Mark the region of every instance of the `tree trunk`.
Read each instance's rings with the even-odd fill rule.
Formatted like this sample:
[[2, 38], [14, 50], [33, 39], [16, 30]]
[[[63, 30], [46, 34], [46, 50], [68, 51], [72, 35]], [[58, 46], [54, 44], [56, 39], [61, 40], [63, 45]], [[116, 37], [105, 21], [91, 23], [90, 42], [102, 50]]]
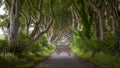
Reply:
[[[14, 0], [11, 5], [10, 14], [10, 22], [9, 33], [8, 37], [9, 45], [15, 47], [16, 47], [17, 44], [18, 46], [18, 35], [20, 22], [19, 21], [21, 11], [22, 5], [24, 0]], [[14, 49], [13, 51], [15, 51]]]
[[104, 37], [104, 31], [103, 28], [104, 30], [103, 26], [104, 20], [103, 19], [104, 15], [103, 17], [102, 13], [98, 13], [99, 20], [99, 24], [100, 36], [101, 41], [103, 41]]
[[97, 15], [95, 14], [94, 13], [95, 23], [95, 33], [97, 38], [100, 38], [100, 34], [99, 23], [99, 19]]
[[118, 31], [117, 26], [118, 28], [117, 23], [117, 19], [114, 13], [112, 16], [112, 29], [116, 37], [117, 35], [118, 37], [118, 34], [117, 29]]

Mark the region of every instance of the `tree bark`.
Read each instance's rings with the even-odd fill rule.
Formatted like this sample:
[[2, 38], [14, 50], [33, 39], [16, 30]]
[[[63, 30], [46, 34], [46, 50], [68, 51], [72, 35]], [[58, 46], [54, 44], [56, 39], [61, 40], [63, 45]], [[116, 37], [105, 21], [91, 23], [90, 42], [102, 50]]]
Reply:
[[19, 20], [22, 7], [23, 3], [24, 0], [13, 0], [12, 5], [11, 3], [10, 14], [10, 25], [9, 30], [8, 39], [10, 46], [13, 45], [14, 46], [18, 45], [18, 36], [20, 23]]
[[95, 33], [97, 38], [100, 38], [100, 34], [99, 23], [99, 19], [97, 15], [95, 14], [94, 13], [95, 25], [94, 23], [95, 29]]
[[92, 2], [89, 0], [88, 1], [91, 7], [98, 16], [99, 20], [99, 24], [100, 34], [100, 40], [103, 41], [104, 39], [104, 30], [102, 29], [104, 29], [103, 25], [104, 21], [104, 12], [100, 9]]

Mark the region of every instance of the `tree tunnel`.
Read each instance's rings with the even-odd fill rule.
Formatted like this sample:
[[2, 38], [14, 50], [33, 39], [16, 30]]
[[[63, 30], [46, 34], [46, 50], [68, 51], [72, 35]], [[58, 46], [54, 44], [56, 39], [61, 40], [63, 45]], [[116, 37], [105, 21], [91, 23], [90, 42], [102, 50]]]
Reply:
[[[39, 60], [43, 61], [41, 60], [48, 58], [59, 46], [56, 45], [69, 45], [67, 50], [73, 55], [74, 53], [79, 57], [83, 59], [88, 60], [93, 63], [97, 65], [101, 68], [120, 68], [119, 62], [120, 58], [118, 57], [120, 57], [119, 53], [120, 53], [120, 6], [120, 0], [0, 0], [0, 60], [3, 59], [0, 63], [0, 68], [2, 64], [4, 66], [1, 68], [9, 68], [3, 63], [6, 63], [11, 66], [14, 66], [13, 68], [17, 66], [20, 67], [19, 64], [21, 65], [21, 68], [23, 63], [29, 64], [30, 62], [30, 66], [31, 68], [32, 64], [36, 62]], [[71, 59], [66, 60], [72, 65], [73, 63], [70, 61], [75, 61], [73, 60], [72, 60], [70, 55], [66, 55], [68, 56], [66, 57]], [[66, 46], [61, 46], [58, 50], [63, 48], [63, 52], [65, 47]], [[26, 66], [29, 68], [29, 65], [23, 65], [23, 68]], [[79, 66], [79, 61], [75, 63]], [[57, 55], [57, 59], [58, 58], [62, 55]], [[80, 66], [84, 65], [80, 60], [81, 63]], [[11, 60], [15, 60], [16, 63], [15, 63]], [[61, 61], [64, 63], [64, 60]], [[75, 58], [76, 60], [75, 56], [72, 59]], [[54, 62], [50, 62], [53, 63], [54, 65]], [[85, 64], [86, 67], [86, 62]]]

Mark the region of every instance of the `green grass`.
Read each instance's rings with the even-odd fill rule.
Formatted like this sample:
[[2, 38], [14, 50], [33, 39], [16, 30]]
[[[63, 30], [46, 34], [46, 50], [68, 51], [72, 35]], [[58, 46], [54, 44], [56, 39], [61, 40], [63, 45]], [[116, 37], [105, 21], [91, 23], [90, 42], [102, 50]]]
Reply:
[[28, 68], [32, 67], [38, 62], [45, 60], [45, 59], [49, 57], [47, 56], [29, 56], [29, 59], [28, 57], [20, 59], [16, 56], [10, 53], [7, 53], [5, 57], [0, 57], [0, 68]]
[[100, 52], [94, 53], [96, 54], [92, 57], [91, 57], [93, 52], [91, 51], [89, 51], [85, 52], [84, 50], [80, 49], [79, 49], [76, 47], [71, 47], [72, 51], [79, 57], [83, 59], [87, 60], [97, 65], [101, 68], [120, 68], [120, 57], [118, 56], [114, 56], [106, 54], [102, 52]]
[[0, 68], [18, 68], [13, 64], [11, 63], [4, 59], [5, 58], [0, 57]]
[[16, 65], [18, 68], [29, 68], [33, 66], [38, 62], [42, 61], [47, 58], [49, 57], [34, 57], [34, 59], [32, 60], [20, 59], [18, 64], [17, 62]]

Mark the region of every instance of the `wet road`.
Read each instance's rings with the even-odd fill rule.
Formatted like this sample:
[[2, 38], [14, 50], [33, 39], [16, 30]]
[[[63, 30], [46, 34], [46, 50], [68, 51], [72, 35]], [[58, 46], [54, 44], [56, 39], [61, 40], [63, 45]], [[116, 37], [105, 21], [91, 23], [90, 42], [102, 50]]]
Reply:
[[53, 53], [49, 59], [41, 63], [34, 67], [37, 68], [98, 68], [96, 67], [91, 63], [78, 59], [80, 60], [78, 60], [74, 54], [73, 55], [73, 51], [72, 53], [71, 50], [66, 46], [61, 46], [63, 45], [57, 47], [55, 52]]

